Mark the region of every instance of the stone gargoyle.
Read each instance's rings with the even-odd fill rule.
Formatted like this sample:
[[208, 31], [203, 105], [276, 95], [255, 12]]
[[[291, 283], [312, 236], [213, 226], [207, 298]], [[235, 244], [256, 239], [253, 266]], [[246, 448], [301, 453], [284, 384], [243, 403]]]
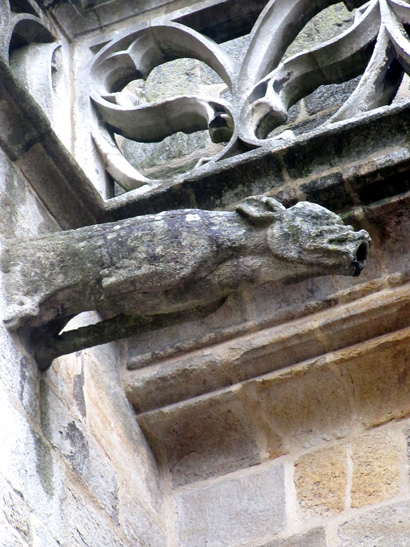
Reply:
[[[206, 310], [221, 304], [228, 295], [246, 287], [258, 285], [271, 281], [286, 281], [331, 274], [358, 276], [367, 260], [370, 238], [366, 230], [354, 231], [352, 227], [344, 225], [339, 216], [316, 204], [301, 202], [287, 209], [272, 197], [256, 196], [243, 200], [232, 213], [192, 209], [169, 211], [27, 239], [6, 241], [1, 262], [7, 301], [4, 323], [11, 330], [22, 328], [40, 331], [49, 325], [56, 325], [55, 336], [70, 318], [83, 311], [96, 310], [108, 321], [120, 317], [174, 317], [181, 320], [194, 310]], [[122, 337], [120, 329], [116, 335], [102, 330], [90, 345]]]

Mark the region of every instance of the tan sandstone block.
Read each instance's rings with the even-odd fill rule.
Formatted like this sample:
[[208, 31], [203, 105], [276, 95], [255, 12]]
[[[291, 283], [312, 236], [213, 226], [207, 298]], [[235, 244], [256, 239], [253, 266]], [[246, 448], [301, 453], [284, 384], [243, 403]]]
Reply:
[[[253, 411], [255, 423], [259, 423], [266, 437], [268, 452], [275, 456], [278, 449], [283, 453], [302, 447], [309, 448], [322, 442], [342, 437], [349, 433], [351, 418], [351, 412], [348, 394], [343, 383], [340, 379], [339, 375], [325, 367], [315, 368], [307, 366], [298, 368], [289, 372], [266, 377], [244, 386], [244, 390], [249, 400], [254, 402]], [[282, 444], [278, 445], [278, 435], [282, 440]]]
[[300, 457], [295, 463], [295, 475], [294, 477], [296, 489], [301, 509], [309, 515], [314, 514], [341, 513], [344, 509], [348, 475], [347, 464], [347, 452], [345, 446], [331, 447], [333, 448], [323, 449]]
[[410, 413], [410, 338], [408, 329], [404, 329], [391, 335], [370, 341], [359, 348], [350, 348], [343, 353], [339, 362], [334, 362], [345, 380], [346, 384], [353, 387], [356, 411], [359, 419], [365, 426], [376, 426], [394, 419], [401, 418]]
[[352, 441], [352, 450], [353, 472], [351, 494], [351, 507], [361, 507], [373, 504], [393, 498], [399, 493], [401, 474], [401, 440], [397, 431], [388, 431], [384, 429], [370, 432]]
[[177, 487], [215, 476], [219, 476], [260, 463], [260, 458], [254, 426], [237, 392], [233, 391], [223, 397], [215, 397], [193, 400], [188, 403], [176, 405], [163, 410], [139, 416], [139, 421], [151, 444], [152, 449], [159, 460], [164, 459], [171, 475], [173, 487]]

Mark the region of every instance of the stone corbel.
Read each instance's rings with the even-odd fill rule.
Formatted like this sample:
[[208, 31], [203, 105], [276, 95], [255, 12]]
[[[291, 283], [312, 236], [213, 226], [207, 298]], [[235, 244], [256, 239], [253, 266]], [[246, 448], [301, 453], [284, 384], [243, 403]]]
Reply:
[[[355, 232], [352, 227], [344, 225], [339, 216], [318, 205], [301, 202], [287, 209], [272, 197], [254, 196], [243, 200], [233, 212], [208, 211], [197, 209], [178, 210], [149, 215], [57, 233], [31, 239], [6, 241], [1, 261], [7, 304], [4, 320], [6, 327], [17, 332], [36, 359], [41, 370], [46, 370], [56, 356], [130, 336], [138, 330], [153, 330], [207, 315], [216, 310], [231, 293], [273, 281], [280, 282], [331, 274], [359, 275], [367, 260], [370, 237], [365, 230]], [[73, 331], [61, 332], [70, 319], [82, 312], [91, 310], [99, 312], [105, 318], [99, 323]]]

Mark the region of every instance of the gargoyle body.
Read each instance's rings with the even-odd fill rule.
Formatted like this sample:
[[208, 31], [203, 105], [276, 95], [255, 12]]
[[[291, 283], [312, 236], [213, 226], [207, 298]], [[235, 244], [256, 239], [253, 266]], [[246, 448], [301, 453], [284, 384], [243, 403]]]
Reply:
[[272, 198], [258, 196], [245, 199], [232, 213], [191, 209], [171, 211], [82, 228], [24, 240], [10, 240], [6, 243], [1, 262], [7, 299], [7, 308], [4, 322], [9, 329], [16, 329], [21, 326], [40, 327], [56, 319], [72, 316], [86, 310], [96, 310], [106, 317], [114, 317], [121, 313], [149, 315], [180, 312], [216, 302], [243, 288], [271, 281], [280, 281], [331, 274], [358, 275], [365, 264], [370, 238], [364, 230], [356, 231], [342, 223], [340, 217], [317, 205], [303, 202], [287, 209]]

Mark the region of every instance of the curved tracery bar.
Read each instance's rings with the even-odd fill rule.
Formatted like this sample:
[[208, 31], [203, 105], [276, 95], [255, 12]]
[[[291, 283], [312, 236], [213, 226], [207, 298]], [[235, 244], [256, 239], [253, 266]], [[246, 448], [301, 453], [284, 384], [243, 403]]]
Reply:
[[[250, 44], [239, 69], [235, 71], [233, 62], [220, 46], [183, 25], [171, 23], [142, 29], [109, 43], [98, 55], [92, 69], [94, 86], [91, 95], [93, 103], [99, 115], [100, 125], [93, 133], [93, 137], [105, 160], [107, 170], [127, 189], [136, 188], [149, 182], [122, 158], [110, 131], [140, 142], [157, 142], [179, 131], [189, 133], [208, 128], [213, 142], [226, 142], [225, 150], [214, 157], [216, 161], [242, 148], [235, 143], [241, 142], [252, 148], [264, 146], [271, 131], [286, 122], [289, 107], [322, 85], [342, 83], [362, 74], [358, 87], [327, 123], [334, 123], [388, 104], [393, 100], [405, 72], [410, 73], [410, 43], [406, 28], [410, 21], [410, 4], [405, 0], [371, 0], [365, 4], [362, 0], [345, 0], [345, 5], [350, 9], [357, 8], [354, 24], [338, 36], [318, 46], [282, 61], [286, 51], [308, 21], [325, 8], [337, 4], [338, 0], [271, 0], [260, 15], [252, 31]], [[122, 88], [133, 79], [146, 78], [155, 66], [180, 57], [191, 57], [206, 63], [222, 78], [232, 92], [232, 104], [217, 99], [190, 95], [174, 97], [155, 104], [132, 104], [123, 101], [121, 95]]]

